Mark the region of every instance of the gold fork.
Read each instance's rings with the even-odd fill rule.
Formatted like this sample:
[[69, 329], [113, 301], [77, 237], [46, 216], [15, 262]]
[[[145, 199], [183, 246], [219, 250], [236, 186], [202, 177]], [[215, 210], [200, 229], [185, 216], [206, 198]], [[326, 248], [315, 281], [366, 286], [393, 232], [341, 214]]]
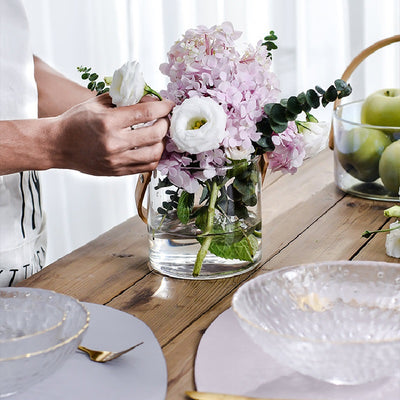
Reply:
[[141, 342], [131, 347], [126, 349], [119, 352], [103, 351], [90, 349], [83, 346], [78, 346], [78, 349], [88, 354], [91, 360], [93, 361], [102, 363], [107, 362], [113, 360], [130, 351], [143, 344], [143, 342]]

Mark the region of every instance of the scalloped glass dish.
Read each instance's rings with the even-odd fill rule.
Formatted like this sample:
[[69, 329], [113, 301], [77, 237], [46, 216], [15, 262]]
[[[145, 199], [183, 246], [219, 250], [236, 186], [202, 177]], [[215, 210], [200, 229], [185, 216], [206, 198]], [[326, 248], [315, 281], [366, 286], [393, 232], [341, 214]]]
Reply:
[[284, 268], [261, 275], [244, 284], [234, 295], [232, 303], [235, 314], [241, 326], [262, 349], [281, 363], [305, 375], [335, 384], [355, 385], [372, 381], [395, 374], [399, 370], [400, 350], [400, 268], [398, 264], [362, 261], [338, 261], [310, 264]]
[[82, 304], [72, 297], [46, 290], [29, 288], [0, 288], [0, 316], [2, 312], [7, 318], [7, 325], [2, 324], [0, 347], [0, 397], [5, 397], [25, 389], [40, 381], [55, 371], [76, 350], [89, 323], [89, 313]]

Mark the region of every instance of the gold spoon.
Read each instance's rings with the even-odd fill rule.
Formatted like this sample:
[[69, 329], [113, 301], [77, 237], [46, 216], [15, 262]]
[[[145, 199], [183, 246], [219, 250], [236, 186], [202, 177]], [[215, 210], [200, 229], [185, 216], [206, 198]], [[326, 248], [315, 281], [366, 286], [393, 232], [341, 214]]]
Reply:
[[93, 361], [102, 363], [110, 361], [117, 358], [126, 353], [143, 344], [143, 342], [141, 342], [129, 348], [121, 351], [119, 352], [103, 351], [90, 349], [83, 346], [78, 346], [78, 349], [88, 354], [91, 360]]

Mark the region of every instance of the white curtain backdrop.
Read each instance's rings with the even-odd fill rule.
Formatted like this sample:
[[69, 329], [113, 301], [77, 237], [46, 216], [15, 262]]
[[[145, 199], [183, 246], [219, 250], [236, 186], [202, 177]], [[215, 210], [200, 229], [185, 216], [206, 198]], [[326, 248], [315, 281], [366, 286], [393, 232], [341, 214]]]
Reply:
[[[33, 48], [36, 54], [71, 79], [81, 83], [76, 67], [81, 65], [90, 66], [102, 76], [110, 75], [127, 60], [136, 59], [141, 63], [148, 83], [157, 90], [164, 88], [167, 82], [157, 67], [166, 60], [166, 53], [170, 47], [187, 29], [200, 25], [210, 26], [230, 20], [243, 35], [238, 41], [255, 43], [273, 29], [278, 36], [278, 51], [274, 54], [273, 67], [281, 81], [282, 96], [296, 94], [317, 84], [324, 87], [340, 76], [353, 57], [366, 47], [380, 39], [400, 33], [400, 4], [399, 0], [131, 0], [24, 0], [31, 26]], [[73, 171], [51, 170], [42, 173], [42, 188], [48, 220], [49, 243], [48, 258], [49, 263], [93, 239], [105, 231], [136, 214], [134, 199], [135, 176], [116, 178], [102, 178], [89, 176]], [[350, 81], [354, 90], [352, 99], [360, 99], [375, 90], [385, 87], [400, 87], [400, 45], [392, 45], [372, 56], [356, 71]], [[332, 108], [316, 112], [317, 118], [330, 120]]]

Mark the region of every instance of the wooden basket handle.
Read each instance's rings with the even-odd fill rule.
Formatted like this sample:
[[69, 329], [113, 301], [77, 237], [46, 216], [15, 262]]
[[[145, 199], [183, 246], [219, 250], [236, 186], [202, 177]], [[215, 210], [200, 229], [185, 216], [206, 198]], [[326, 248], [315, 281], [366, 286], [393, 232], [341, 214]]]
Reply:
[[[151, 178], [151, 172], [147, 172], [139, 175], [135, 191], [135, 200], [138, 214], [142, 221], [147, 224], [148, 210], [144, 207], [143, 202], [147, 188], [150, 182]], [[262, 183], [264, 180], [269, 162], [268, 157], [266, 152], [260, 159], [259, 164], [260, 162], [260, 167], [262, 178]]]
[[[362, 51], [355, 57], [343, 73], [341, 79], [347, 82], [347, 81], [351, 75], [358, 66], [363, 61], [370, 55], [376, 51], [390, 44], [400, 41], [400, 35], [394, 35], [396, 36], [389, 37], [381, 40], [373, 44]], [[333, 126], [332, 124], [329, 136], [329, 144], [330, 150], [334, 148]], [[334, 103], [333, 111], [340, 105], [341, 100], [337, 99]]]

